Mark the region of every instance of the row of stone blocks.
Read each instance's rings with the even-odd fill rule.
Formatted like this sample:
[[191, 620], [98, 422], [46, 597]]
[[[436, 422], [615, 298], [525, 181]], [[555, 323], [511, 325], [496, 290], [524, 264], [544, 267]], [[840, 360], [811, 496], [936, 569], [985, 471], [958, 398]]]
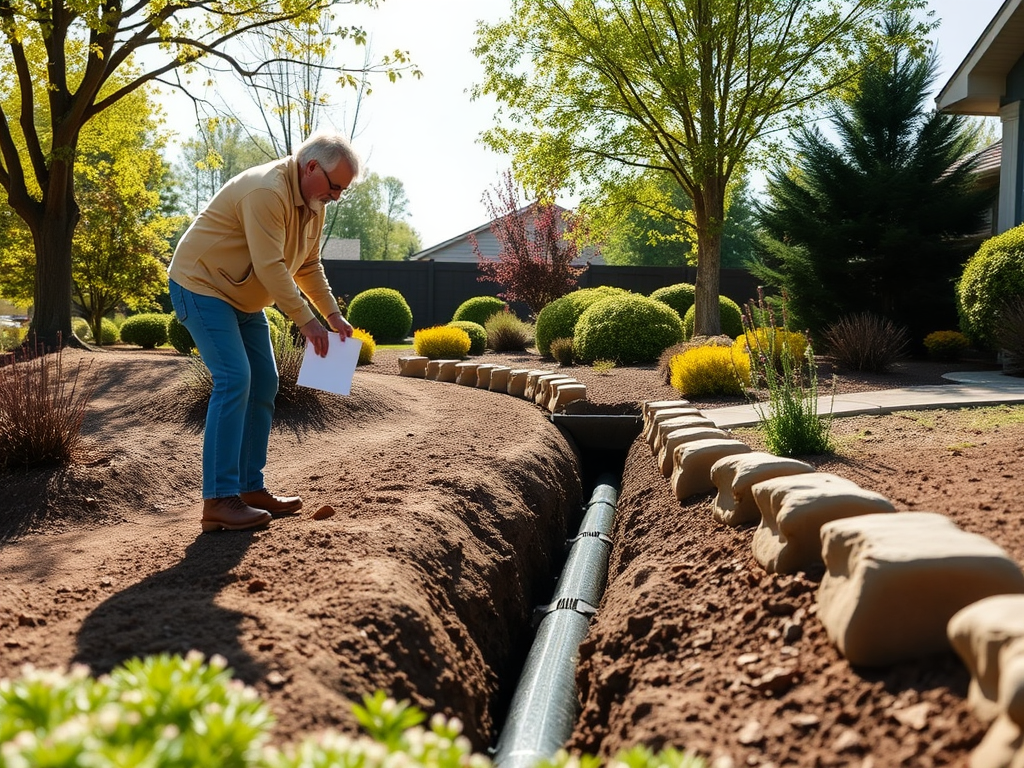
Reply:
[[972, 768], [1007, 766], [1024, 767], [1024, 571], [1004, 550], [989, 539], [960, 529], [945, 515], [927, 512], [899, 512], [884, 496], [861, 488], [848, 479], [817, 471], [805, 462], [756, 451], [717, 427], [686, 401], [657, 401], [644, 404], [644, 433], [663, 475], [669, 478], [676, 498], [681, 501], [700, 493], [715, 493], [711, 515], [726, 525], [758, 524], [752, 539], [753, 558], [770, 573], [793, 573], [823, 565], [825, 569], [817, 596], [819, 617], [833, 643], [853, 665], [882, 666], [946, 651], [952, 646], [972, 674], [969, 702], [981, 720], [992, 725], [971, 759]]
[[544, 369], [516, 369], [506, 366], [440, 359], [434, 360], [421, 356], [406, 356], [398, 358], [400, 375], [456, 384], [505, 393], [533, 401], [553, 413], [563, 410], [569, 403], [586, 399], [586, 386], [573, 378]]

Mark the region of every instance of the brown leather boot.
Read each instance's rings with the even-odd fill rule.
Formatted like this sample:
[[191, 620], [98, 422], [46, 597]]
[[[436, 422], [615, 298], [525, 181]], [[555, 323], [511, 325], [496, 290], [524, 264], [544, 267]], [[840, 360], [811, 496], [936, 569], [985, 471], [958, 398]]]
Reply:
[[249, 506], [261, 510], [265, 510], [275, 517], [295, 514], [303, 507], [302, 499], [296, 496], [286, 497], [273, 495], [266, 488], [256, 491], [241, 493], [240, 498]]
[[250, 507], [238, 496], [232, 496], [204, 500], [201, 525], [203, 532], [208, 532], [220, 530], [246, 530], [267, 525], [271, 519], [271, 515], [266, 511]]

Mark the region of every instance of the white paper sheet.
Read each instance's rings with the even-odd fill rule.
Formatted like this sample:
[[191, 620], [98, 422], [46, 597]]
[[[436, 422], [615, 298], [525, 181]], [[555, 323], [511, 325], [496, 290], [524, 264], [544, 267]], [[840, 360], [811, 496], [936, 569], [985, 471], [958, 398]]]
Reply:
[[307, 340], [302, 363], [297, 380], [299, 385], [317, 389], [341, 395], [349, 395], [353, 377], [362, 343], [358, 338], [351, 337], [342, 342], [339, 333], [329, 332], [331, 337], [326, 357], [316, 356], [311, 342]]

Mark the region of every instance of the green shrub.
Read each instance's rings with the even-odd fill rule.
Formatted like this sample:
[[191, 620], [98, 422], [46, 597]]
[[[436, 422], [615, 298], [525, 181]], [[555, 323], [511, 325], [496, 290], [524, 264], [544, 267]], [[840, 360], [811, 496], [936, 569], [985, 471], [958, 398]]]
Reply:
[[167, 333], [168, 315], [155, 313], [145, 313], [127, 317], [120, 327], [120, 338], [123, 343], [137, 345], [145, 349], [152, 349], [167, 343]]
[[118, 326], [112, 319], [106, 318], [102, 318], [101, 323], [101, 337], [99, 343], [102, 347], [115, 344], [120, 340], [120, 336]]
[[489, 296], [478, 296], [466, 300], [457, 308], [452, 318], [452, 322], [461, 321], [475, 322], [481, 326], [485, 326], [488, 319], [497, 313], [507, 310], [507, 305], [503, 300]]
[[76, 337], [84, 341], [92, 341], [92, 332], [89, 323], [85, 318], [76, 317], [72, 319], [72, 331]]
[[417, 330], [414, 335], [414, 348], [417, 355], [425, 356], [431, 359], [460, 359], [466, 356], [471, 346], [471, 341], [468, 334], [462, 329], [451, 326], [438, 326], [429, 328]]
[[362, 343], [357, 361], [357, 365], [367, 365], [372, 363], [376, 345], [372, 335], [362, 329], [356, 328], [353, 331], [353, 338], [359, 338]]
[[348, 321], [355, 327], [361, 328], [369, 333], [380, 343], [400, 342], [407, 337], [412, 327], [413, 316], [410, 307], [400, 292], [390, 288], [375, 288], [361, 292], [354, 297], [348, 307]]
[[694, 398], [699, 397], [742, 396], [750, 377], [750, 366], [749, 357], [743, 354], [737, 354], [732, 347], [712, 345], [691, 348], [672, 357], [669, 364], [671, 375], [671, 385], [683, 395]]
[[574, 364], [573, 347], [573, 339], [568, 337], [564, 337], [552, 340], [550, 347], [550, 354], [560, 365], [567, 366]]
[[266, 307], [264, 312], [269, 324], [281, 331], [286, 332], [290, 332], [293, 325], [292, 321], [275, 307]]
[[1006, 304], [1024, 295], [1024, 224], [988, 239], [982, 244], [978, 251], [967, 263], [957, 286], [957, 298], [961, 329], [976, 346], [987, 348], [995, 348], [999, 314]]
[[674, 310], [662, 302], [635, 294], [623, 294], [608, 297], [594, 303], [580, 316], [575, 328], [573, 350], [576, 359], [588, 364], [601, 359], [612, 360], [620, 364], [652, 364], [666, 348], [681, 341], [683, 337], [682, 324]]
[[[725, 296], [719, 295], [720, 329], [721, 334], [735, 338], [743, 333], [743, 326], [742, 311], [737, 303]], [[683, 317], [684, 338], [688, 339], [693, 335], [695, 319], [695, 305], [691, 305], [686, 311]]]
[[167, 328], [167, 335], [169, 343], [181, 354], [186, 355], [191, 355], [196, 349], [194, 341], [188, 329], [172, 314], [169, 318]]
[[865, 312], [842, 317], [823, 331], [822, 336], [833, 362], [838, 369], [882, 373], [886, 372], [905, 352], [909, 342], [908, 330], [887, 319], [871, 313]]
[[627, 294], [624, 289], [606, 286], [576, 290], [545, 305], [537, 316], [535, 341], [539, 353], [546, 356], [550, 355], [550, 344], [553, 339], [574, 336], [575, 325], [585, 310], [596, 302], [609, 296]]
[[25, 326], [18, 327], [17, 326], [0, 326], [0, 351], [11, 351], [16, 349], [21, 346], [27, 337], [29, 327]]
[[963, 334], [957, 331], [946, 330], [948, 331], [936, 331], [929, 334], [924, 338], [923, 343], [930, 358], [937, 360], [954, 361], [959, 359], [963, 351], [967, 349], [970, 345], [969, 339]]
[[657, 289], [650, 294], [651, 298], [664, 302], [673, 308], [682, 319], [693, 304], [695, 299], [695, 286], [688, 283], [679, 283]]
[[534, 342], [534, 329], [532, 325], [522, 320], [512, 312], [507, 310], [503, 310], [490, 317], [484, 327], [487, 334], [487, 346], [496, 352], [524, 351]]
[[486, 330], [481, 324], [470, 321], [461, 320], [449, 322], [448, 326], [459, 328], [465, 331], [470, 336], [471, 344], [469, 351], [469, 355], [480, 355], [485, 351], [487, 344], [488, 336]]

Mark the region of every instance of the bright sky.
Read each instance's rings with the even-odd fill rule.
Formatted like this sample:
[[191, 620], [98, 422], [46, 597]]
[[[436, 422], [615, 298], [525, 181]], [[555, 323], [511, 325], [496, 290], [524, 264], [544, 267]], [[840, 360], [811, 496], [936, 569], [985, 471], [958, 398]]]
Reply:
[[[494, 154], [477, 143], [478, 134], [491, 125], [494, 103], [470, 101], [469, 88], [481, 79], [481, 67], [472, 53], [477, 19], [493, 21], [508, 13], [509, 0], [382, 0], [376, 11], [352, 6], [345, 13], [358, 13], [358, 20], [372, 34], [372, 48], [379, 55], [397, 48], [407, 50], [425, 75], [419, 80], [407, 77], [394, 84], [380, 77], [370, 97], [363, 101], [362, 131], [354, 143], [370, 169], [383, 176], [395, 176], [403, 182], [410, 204], [409, 222], [420, 233], [423, 247], [429, 247], [483, 224], [488, 218], [481, 196], [499, 180], [499, 174], [509, 166], [508, 159]], [[937, 87], [942, 87], [968, 53], [1000, 6], [1003, 0], [930, 0], [930, 6], [942, 22], [936, 37], [941, 64]]]

